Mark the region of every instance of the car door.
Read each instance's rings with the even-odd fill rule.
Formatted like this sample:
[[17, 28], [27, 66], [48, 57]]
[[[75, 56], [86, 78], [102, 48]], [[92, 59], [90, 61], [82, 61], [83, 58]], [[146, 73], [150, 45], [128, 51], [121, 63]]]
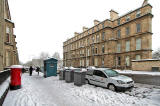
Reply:
[[93, 74], [94, 79], [95, 81], [94, 80], [95, 84], [96, 85], [105, 87], [105, 82], [107, 77], [106, 76], [103, 72], [99, 70], [95, 70]]

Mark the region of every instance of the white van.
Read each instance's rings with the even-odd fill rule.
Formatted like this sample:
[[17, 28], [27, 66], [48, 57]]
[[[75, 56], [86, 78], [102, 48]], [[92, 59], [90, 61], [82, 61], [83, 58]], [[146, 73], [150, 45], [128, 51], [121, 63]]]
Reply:
[[120, 91], [128, 89], [134, 87], [134, 80], [133, 82], [132, 78], [122, 75], [118, 75], [120, 74], [112, 69], [106, 68], [101, 68], [97, 69], [99, 68], [91, 70], [90, 70], [86, 72], [86, 83], [91, 84], [98, 86], [106, 87], [113, 91]]

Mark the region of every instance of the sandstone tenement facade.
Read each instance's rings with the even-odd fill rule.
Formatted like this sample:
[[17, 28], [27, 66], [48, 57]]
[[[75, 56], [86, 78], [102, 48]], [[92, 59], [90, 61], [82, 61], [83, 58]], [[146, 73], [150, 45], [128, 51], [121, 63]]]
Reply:
[[18, 54], [16, 44], [18, 43], [15, 41], [16, 35], [14, 35], [14, 30], [13, 30], [15, 26], [14, 27], [14, 23], [11, 20], [10, 12], [8, 2], [8, 0], [0, 0], [0, 71], [1, 71], [6, 67], [10, 66], [14, 64], [19, 64]]
[[152, 11], [152, 6], [145, 0], [142, 6], [122, 16], [119, 16], [118, 13], [113, 10], [110, 11], [110, 19], [107, 19], [101, 22], [97, 20], [94, 20], [94, 27], [90, 28], [83, 27], [83, 31], [84, 32], [80, 33], [75, 32], [75, 36], [69, 39], [63, 43], [63, 59], [64, 66], [82, 67], [93, 66], [99, 67], [120, 68], [124, 68], [131, 69], [132, 60], [149, 59], [153, 58], [152, 57], [152, 16], [153, 18]]

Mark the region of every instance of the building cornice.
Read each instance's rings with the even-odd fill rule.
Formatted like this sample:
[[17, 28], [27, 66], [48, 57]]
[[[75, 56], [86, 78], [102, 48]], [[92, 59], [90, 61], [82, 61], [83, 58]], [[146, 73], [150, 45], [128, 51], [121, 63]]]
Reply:
[[126, 24], [136, 20], [142, 18], [146, 16], [151, 16], [152, 19], [153, 17], [154, 16], [150, 13], [148, 13], [143, 15], [139, 17], [138, 17], [126, 22], [116, 26], [111, 29], [114, 29], [118, 27], [122, 26]]

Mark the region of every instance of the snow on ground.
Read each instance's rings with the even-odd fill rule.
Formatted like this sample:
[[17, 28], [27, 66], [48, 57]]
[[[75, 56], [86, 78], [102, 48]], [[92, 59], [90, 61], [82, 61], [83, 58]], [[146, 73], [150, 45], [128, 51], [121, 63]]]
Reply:
[[6, 90], [7, 88], [8, 90], [9, 84], [9, 77], [7, 80], [3, 82], [0, 86], [0, 98], [1, 98]]
[[150, 72], [142, 71], [138, 71], [126, 70], [120, 71], [122, 70], [115, 70], [118, 72], [124, 74], [140, 74], [147, 75], [158, 76], [156, 75], [160, 76], [160, 72]]
[[29, 76], [28, 73], [23, 74], [22, 77], [22, 88], [18, 90], [13, 91], [9, 91], [5, 100], [3, 106], [118, 106], [116, 105], [123, 106], [159, 106], [160, 102], [160, 87], [158, 86], [140, 84], [136, 84], [132, 91], [120, 92], [116, 93], [109, 90], [105, 88], [97, 87], [96, 87], [92, 85], [84, 85], [80, 87], [75, 86], [73, 83], [65, 83], [65, 81], [59, 80], [59, 77], [55, 77], [43, 78], [41, 73], [40, 77], [34, 71], [33, 76]]

